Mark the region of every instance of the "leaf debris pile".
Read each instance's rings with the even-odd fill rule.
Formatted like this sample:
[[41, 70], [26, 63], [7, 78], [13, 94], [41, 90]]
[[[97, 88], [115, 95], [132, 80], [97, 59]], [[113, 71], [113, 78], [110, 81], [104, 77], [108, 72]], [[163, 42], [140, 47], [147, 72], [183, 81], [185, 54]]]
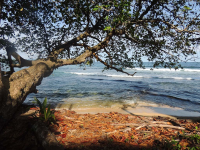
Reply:
[[[57, 121], [57, 125], [51, 125], [50, 130], [55, 134], [56, 138], [59, 143], [64, 145], [66, 149], [83, 149], [87, 147], [98, 149], [102, 149], [102, 147], [105, 149], [133, 149], [147, 148], [147, 149], [156, 147], [168, 149], [175, 148], [187, 149], [189, 147], [198, 147], [199, 142], [198, 136], [200, 132], [198, 129], [199, 123], [197, 122], [195, 123], [191, 121], [187, 120], [182, 120], [174, 119], [163, 117], [149, 117], [139, 116], [128, 114], [122, 114], [115, 112], [106, 113], [90, 114], [76, 114], [76, 112], [63, 109], [63, 110], [54, 112]], [[191, 139], [191, 135], [196, 135], [196, 139], [190, 140], [189, 135]]]
[[[147, 117], [128, 114], [121, 114], [116, 112], [92, 114], [77, 114], [76, 112], [63, 109], [58, 111], [53, 111], [56, 118], [56, 124], [50, 125], [48, 128], [56, 138], [60, 145], [63, 145], [64, 149], [71, 150], [81, 149], [82, 150], [125, 150], [134, 149], [173, 150], [183, 150], [200, 149], [200, 124], [191, 120], [183, 120], [164, 117]], [[19, 149], [24, 150], [28, 149], [30, 150], [43, 149], [40, 143], [32, 129], [33, 124], [37, 123], [38, 119], [30, 115], [21, 115], [18, 117], [14, 117], [13, 119], [0, 134], [0, 149], [12, 150]], [[31, 110], [33, 113], [40, 108], [32, 106]]]

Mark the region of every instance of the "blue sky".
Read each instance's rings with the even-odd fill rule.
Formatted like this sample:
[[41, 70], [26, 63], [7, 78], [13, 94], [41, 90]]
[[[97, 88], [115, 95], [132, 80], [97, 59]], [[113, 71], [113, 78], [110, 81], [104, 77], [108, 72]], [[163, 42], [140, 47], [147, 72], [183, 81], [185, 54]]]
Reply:
[[[18, 52], [23, 58], [28, 59], [36, 59], [38, 55], [33, 56], [29, 58], [27, 54], [19, 51]], [[194, 57], [198, 57], [199, 58], [195, 58], [196, 63], [197, 62], [200, 62], [200, 45], [198, 45], [196, 49], [196, 51], [197, 55]], [[147, 62], [147, 58], [145, 57], [144, 57], [141, 59], [145, 62]], [[194, 62], [193, 58], [192, 60], [189, 60], [189, 62]]]

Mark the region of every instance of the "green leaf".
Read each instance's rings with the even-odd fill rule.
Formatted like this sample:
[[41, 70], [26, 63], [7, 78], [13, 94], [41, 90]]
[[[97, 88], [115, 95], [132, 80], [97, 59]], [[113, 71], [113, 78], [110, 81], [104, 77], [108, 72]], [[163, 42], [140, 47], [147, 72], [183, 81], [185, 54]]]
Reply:
[[53, 114], [51, 114], [52, 117], [55, 121], [55, 115]]
[[112, 28], [110, 26], [106, 26], [104, 29], [104, 31], [110, 30]]
[[39, 105], [41, 111], [42, 108], [42, 105], [40, 101], [35, 97], [34, 98], [35, 100], [38, 105]]
[[46, 108], [44, 111], [44, 118], [46, 122]]
[[109, 18], [109, 16], [106, 16], [105, 19], [108, 20]]
[[50, 109], [50, 105], [49, 104], [47, 111], [47, 120], [49, 118], [51, 113]]
[[93, 8], [93, 11], [97, 11], [99, 9], [97, 8]]
[[191, 8], [187, 6], [184, 6], [184, 9], [187, 10], [191, 10]]
[[99, 7], [97, 4], [94, 9], [93, 7], [93, 11], [98, 11]]
[[45, 98], [43, 102], [43, 107], [47, 108], [46, 107], [47, 103], [47, 98]]

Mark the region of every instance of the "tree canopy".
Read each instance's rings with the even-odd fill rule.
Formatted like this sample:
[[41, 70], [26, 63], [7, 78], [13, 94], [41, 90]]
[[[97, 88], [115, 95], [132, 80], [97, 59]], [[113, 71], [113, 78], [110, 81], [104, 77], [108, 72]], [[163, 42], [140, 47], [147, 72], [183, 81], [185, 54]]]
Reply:
[[[189, 40], [200, 36], [199, 28], [200, 24], [199, 20], [200, 10], [199, 1], [176, 0], [117, 0], [113, 1], [101, 0], [46, 0], [42, 1], [38, 0], [8, 0], [1, 3], [1, 34], [0, 47], [3, 48], [11, 43], [12, 41], [17, 50], [25, 52], [30, 55], [38, 54], [38, 58], [44, 58], [63, 63], [57, 64], [57, 67], [63, 65], [83, 63], [87, 60], [94, 58], [103, 63], [106, 67], [121, 71], [121, 68], [128, 67], [133, 67], [136, 65], [142, 66], [142, 57], [146, 56], [149, 61], [154, 61], [156, 65], [162, 64], [167, 67], [172, 67], [174, 63], [186, 59], [195, 54], [195, 49], [196, 40]], [[28, 64], [17, 64], [18, 67], [26, 65]], [[84, 60], [78, 58], [84, 56]], [[69, 62], [70, 59], [74, 61]]]

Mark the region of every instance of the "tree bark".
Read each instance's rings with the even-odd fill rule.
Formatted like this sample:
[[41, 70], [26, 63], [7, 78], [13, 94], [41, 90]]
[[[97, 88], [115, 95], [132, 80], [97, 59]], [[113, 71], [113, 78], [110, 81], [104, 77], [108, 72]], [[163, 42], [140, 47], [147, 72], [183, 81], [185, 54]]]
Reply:
[[1, 62], [0, 65], [0, 105], [1, 103], [2, 98], [3, 100], [3, 95], [4, 91], [3, 90], [4, 88], [2, 80], [1, 65]]
[[46, 61], [46, 63], [42, 62], [39, 63], [26, 69], [24, 69], [14, 73], [10, 76], [1, 76], [0, 85], [0, 97], [1, 95], [0, 104], [0, 132], [3, 128], [8, 122], [12, 117], [17, 110], [18, 108], [23, 102], [26, 99], [27, 95], [36, 91], [36, 86], [41, 84], [42, 79], [45, 77], [49, 76], [53, 71], [54, 67], [54, 63], [49, 61]]
[[[0, 132], [4, 127], [7, 123], [8, 123], [19, 107], [30, 93], [36, 93], [36, 86], [40, 85], [42, 80], [44, 77], [48, 77], [52, 73], [54, 69], [64, 65], [77, 64], [83, 63], [86, 59], [88, 57], [92, 55], [91, 51], [87, 50], [87, 51], [75, 59], [51, 61], [52, 60], [42, 60], [30, 61], [30, 62], [26, 64], [26, 60], [21, 61], [21, 63], [16, 65], [20, 67], [23, 66], [28, 66], [33, 65], [27, 69], [23, 69], [19, 71], [12, 73], [9, 77], [9, 75], [5, 76], [1, 75], [0, 80]], [[18, 59], [22, 59], [20, 58], [18, 57]]]

